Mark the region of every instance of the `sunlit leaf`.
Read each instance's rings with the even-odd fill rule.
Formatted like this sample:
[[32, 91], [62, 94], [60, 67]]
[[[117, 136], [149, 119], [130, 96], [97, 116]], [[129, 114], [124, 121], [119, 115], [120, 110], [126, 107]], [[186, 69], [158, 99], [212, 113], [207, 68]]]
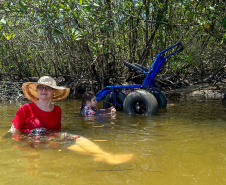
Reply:
[[77, 37], [76, 39], [77, 41], [83, 39], [81, 37]]
[[82, 5], [83, 1], [84, 0], [79, 0], [79, 4]]
[[11, 33], [10, 36], [12, 38], [16, 37], [15, 36], [15, 34]]
[[75, 41], [76, 40], [76, 36], [74, 35], [72, 35], [72, 37]]
[[60, 4], [60, 7], [64, 9], [64, 5], [62, 4]]
[[6, 22], [3, 18], [0, 20], [0, 24], [6, 24]]
[[103, 25], [109, 20], [106, 20], [108, 19], [104, 20], [103, 24], [102, 22]]
[[7, 5], [8, 8], [12, 8], [10, 7], [14, 4], [11, 2], [10, 1]]
[[211, 6], [208, 8], [213, 11], [215, 10], [215, 8]]
[[71, 29], [72, 33], [73, 35], [75, 31], [75, 28], [73, 28]]
[[99, 5], [95, 3], [93, 3], [94, 6], [99, 7]]
[[0, 29], [3, 29], [5, 26], [6, 25], [0, 25]]

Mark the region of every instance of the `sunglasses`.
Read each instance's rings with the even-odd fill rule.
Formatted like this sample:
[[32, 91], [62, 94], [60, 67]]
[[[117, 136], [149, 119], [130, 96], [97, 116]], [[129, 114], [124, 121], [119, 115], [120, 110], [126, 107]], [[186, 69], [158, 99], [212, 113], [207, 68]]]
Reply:
[[47, 86], [38, 85], [37, 88], [37, 90], [43, 91], [45, 89], [46, 91], [50, 91], [54, 88]]

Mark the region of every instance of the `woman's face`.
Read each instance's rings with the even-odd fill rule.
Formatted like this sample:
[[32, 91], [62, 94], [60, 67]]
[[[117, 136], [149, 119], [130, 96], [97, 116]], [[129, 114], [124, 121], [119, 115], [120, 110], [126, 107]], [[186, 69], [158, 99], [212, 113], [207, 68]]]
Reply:
[[38, 95], [39, 99], [47, 100], [52, 99], [55, 93], [53, 88], [50, 87], [45, 85], [38, 85], [37, 88]]

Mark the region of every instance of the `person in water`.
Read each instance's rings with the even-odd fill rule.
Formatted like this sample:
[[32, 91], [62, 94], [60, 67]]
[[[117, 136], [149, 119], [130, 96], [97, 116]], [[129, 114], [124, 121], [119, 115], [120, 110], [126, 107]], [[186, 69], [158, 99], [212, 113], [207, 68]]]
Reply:
[[[44, 137], [39, 137], [47, 131], [60, 131], [61, 129], [61, 116], [62, 112], [60, 107], [53, 104], [53, 101], [58, 101], [63, 99], [67, 97], [71, 89], [65, 87], [57, 86], [55, 80], [51, 77], [47, 76], [43, 76], [36, 82], [27, 82], [22, 85], [22, 89], [25, 97], [32, 102], [24, 105], [18, 110], [12, 122], [11, 128], [8, 132], [14, 133], [15, 138], [17, 133], [27, 133], [28, 136], [33, 139], [35, 138], [35, 143], [37, 140], [37, 138], [48, 140]], [[106, 162], [110, 164], [118, 164], [130, 161], [133, 157], [133, 154], [112, 154], [104, 151], [97, 145], [91, 141], [81, 136], [70, 136], [66, 134], [59, 134], [60, 132], [55, 133], [51, 132], [49, 139], [51, 142], [54, 137], [66, 139], [71, 139], [75, 140], [74, 144], [70, 145], [68, 149], [84, 154], [88, 154], [94, 156], [96, 161], [102, 161]], [[23, 134], [18, 136], [27, 137]]]
[[[123, 92], [126, 96], [127, 95], [132, 92], [132, 88], [123, 88], [122, 90], [122, 94]], [[132, 85], [132, 83], [126, 82], [124, 83], [122, 84], [124, 85]]]
[[[94, 92], [90, 91], [83, 93], [82, 99], [81, 114], [86, 116], [89, 115], [101, 115], [114, 114], [116, 111], [117, 110], [113, 107], [111, 107], [107, 109], [96, 109], [97, 103], [96, 96]], [[108, 111], [110, 112], [107, 112]]]

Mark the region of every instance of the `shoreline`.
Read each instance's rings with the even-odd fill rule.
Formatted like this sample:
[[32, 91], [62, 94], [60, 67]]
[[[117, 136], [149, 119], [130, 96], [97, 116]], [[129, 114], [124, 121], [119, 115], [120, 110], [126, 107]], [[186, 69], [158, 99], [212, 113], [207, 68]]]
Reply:
[[[222, 86], [220, 88], [207, 83], [204, 84], [192, 85], [182, 88], [167, 90], [163, 91], [167, 98], [172, 99], [180, 97], [190, 96], [191, 97], [201, 97], [206, 98], [223, 100], [226, 93], [226, 86], [224, 89], [224, 85], [220, 85]], [[22, 88], [22, 84], [29, 80], [24, 80], [26, 81], [19, 81], [15, 82], [11, 81], [0, 81], [0, 102], [16, 102], [27, 101], [26, 97], [23, 95]], [[76, 88], [72, 89], [70, 92], [68, 99], [76, 100], [77, 99], [81, 99], [81, 96], [89, 86], [87, 86], [88, 82], [83, 84], [82, 85], [82, 89], [80, 86], [80, 89], [76, 91]], [[71, 88], [72, 85], [66, 82], [61, 81], [60, 83], [57, 83], [61, 86], [66, 86], [70, 88]]]

